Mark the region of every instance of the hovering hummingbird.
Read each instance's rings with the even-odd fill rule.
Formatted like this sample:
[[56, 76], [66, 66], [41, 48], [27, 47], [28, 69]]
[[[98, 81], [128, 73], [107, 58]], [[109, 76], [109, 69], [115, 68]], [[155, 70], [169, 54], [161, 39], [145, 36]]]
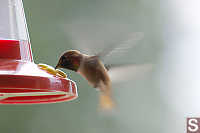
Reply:
[[106, 70], [106, 68], [100, 59], [99, 60], [100, 56], [98, 55], [91, 56], [84, 54], [77, 50], [68, 50], [70, 51], [66, 51], [60, 58], [55, 68], [61, 68], [68, 69], [74, 71], [78, 73], [85, 78], [92, 87], [97, 88], [100, 90], [100, 107], [107, 110], [112, 109], [114, 105], [111, 94], [111, 81], [108, 74], [108, 66]]
[[[74, 71], [78, 73], [87, 80], [90, 85], [95, 88], [98, 88], [100, 92], [99, 99], [100, 108], [104, 110], [110, 110], [115, 106], [115, 102], [113, 101], [112, 94], [112, 87], [111, 80], [109, 76], [108, 72], [113, 66], [115, 67], [116, 65], [110, 65], [104, 64], [102, 60], [109, 55], [115, 52], [119, 52], [121, 50], [125, 50], [131, 48], [129, 47], [124, 48], [124, 45], [116, 45], [106, 48], [101, 52], [95, 55], [90, 55], [84, 54], [77, 50], [70, 50], [65, 52], [61, 55], [59, 60], [55, 68], [55, 69], [60, 68], [68, 69]], [[138, 39], [138, 35], [136, 39], [138, 41], [141, 37], [141, 35]]]

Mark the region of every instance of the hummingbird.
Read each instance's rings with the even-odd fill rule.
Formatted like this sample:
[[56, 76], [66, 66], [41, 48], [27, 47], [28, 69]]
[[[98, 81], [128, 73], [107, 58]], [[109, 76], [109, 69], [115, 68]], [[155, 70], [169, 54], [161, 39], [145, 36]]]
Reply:
[[111, 95], [112, 90], [110, 76], [109, 78], [108, 71], [109, 67], [104, 65], [100, 59], [100, 55], [88, 55], [84, 54], [77, 50], [70, 50], [63, 53], [60, 58], [57, 65], [56, 65], [55, 69], [60, 68], [68, 69], [74, 71], [78, 73], [87, 80], [90, 85], [95, 88], [99, 88], [98, 89], [100, 92], [99, 99], [100, 103], [100, 108], [104, 110], [108, 110], [112, 109], [115, 105], [113, 101], [112, 94]]
[[[132, 67], [132, 64], [113, 64], [111, 63], [107, 64], [102, 62], [106, 59], [106, 58], [114, 53], [119, 53], [128, 50], [134, 45], [136, 41], [140, 40], [143, 36], [144, 35], [140, 33], [136, 33], [131, 36], [131, 39], [127, 40], [126, 41], [116, 45], [110, 45], [106, 47], [100, 52], [94, 55], [84, 54], [77, 50], [69, 50], [64, 52], [60, 57], [55, 69], [60, 68], [71, 70], [78, 73], [79, 74], [88, 81], [89, 85], [91, 85], [93, 88], [97, 88], [99, 91], [99, 103], [100, 109], [105, 110], [112, 110], [115, 106], [116, 105], [113, 99], [112, 92], [112, 84], [110, 76], [114, 75], [108, 72], [114, 68], [121, 68], [119, 67], [129, 70], [131, 70], [123, 67], [128, 65], [132, 68], [138, 68], [136, 67]], [[146, 68], [145, 64], [143, 68]], [[127, 72], [128, 73], [132, 74], [133, 73]], [[122, 76], [124, 73], [123, 71]], [[118, 70], [117, 73], [119, 72]]]

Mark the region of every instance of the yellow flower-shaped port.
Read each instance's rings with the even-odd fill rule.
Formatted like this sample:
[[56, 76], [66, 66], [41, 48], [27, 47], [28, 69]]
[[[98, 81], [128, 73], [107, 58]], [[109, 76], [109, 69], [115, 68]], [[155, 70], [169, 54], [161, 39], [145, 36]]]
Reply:
[[38, 64], [38, 67], [43, 70], [50, 74], [55, 75], [53, 76], [58, 76], [63, 78], [67, 78], [67, 75], [62, 71], [58, 69], [54, 69], [54, 68], [46, 64]]

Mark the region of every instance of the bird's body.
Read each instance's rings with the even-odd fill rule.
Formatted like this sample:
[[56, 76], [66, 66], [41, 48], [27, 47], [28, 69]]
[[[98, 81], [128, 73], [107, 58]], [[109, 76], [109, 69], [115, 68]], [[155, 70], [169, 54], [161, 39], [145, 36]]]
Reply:
[[111, 97], [111, 81], [110, 79], [107, 71], [103, 64], [98, 57], [99, 56], [91, 56], [83, 54], [78, 51], [74, 50], [70, 50], [70, 51], [65, 52], [61, 57], [56, 68], [63, 68], [70, 69], [77, 72], [78, 73], [87, 80], [90, 85], [95, 88], [98, 88], [100, 91], [100, 105], [101, 109], [105, 109], [108, 110], [113, 108], [114, 104]]
[[111, 82], [106, 69], [105, 70], [104, 64], [97, 58], [99, 57], [93, 56], [84, 56], [83, 61], [82, 60], [79, 70], [78, 68], [78, 73], [79, 73], [86, 79], [87, 79], [90, 84], [95, 88], [100, 88], [101, 84], [102, 83], [106, 85], [109, 85], [110, 83]]

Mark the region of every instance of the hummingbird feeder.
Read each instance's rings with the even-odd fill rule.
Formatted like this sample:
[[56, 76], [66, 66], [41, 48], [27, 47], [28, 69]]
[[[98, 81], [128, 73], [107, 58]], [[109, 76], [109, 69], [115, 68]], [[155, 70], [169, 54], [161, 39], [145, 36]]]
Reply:
[[22, 0], [1, 0], [0, 9], [0, 19], [1, 17], [0, 26], [0, 104], [26, 104], [49, 103], [53, 103], [57, 102], [68, 101], [78, 97], [76, 85], [72, 80], [54, 75], [45, 71], [38, 67], [38, 65], [33, 62], [33, 60], [27, 27], [23, 7]]

